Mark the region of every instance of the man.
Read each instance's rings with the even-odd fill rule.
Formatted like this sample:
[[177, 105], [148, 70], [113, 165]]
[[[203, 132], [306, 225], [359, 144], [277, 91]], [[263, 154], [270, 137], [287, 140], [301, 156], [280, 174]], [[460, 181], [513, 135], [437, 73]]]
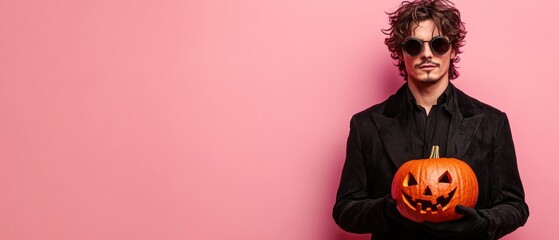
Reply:
[[[497, 239], [524, 225], [529, 214], [519, 173], [508, 119], [504, 113], [465, 94], [450, 83], [450, 79], [458, 77], [454, 64], [459, 61], [460, 48], [464, 45], [465, 29], [458, 10], [447, 0], [417, 0], [403, 3], [399, 9], [389, 15], [391, 27], [383, 32], [389, 36], [385, 41], [406, 82], [396, 93], [383, 102], [354, 115], [351, 120], [345, 162], [333, 212], [334, 221], [344, 230], [357, 233], [372, 233], [372, 239]], [[476, 174], [479, 185], [479, 195], [476, 208], [456, 207], [455, 212], [465, 215], [462, 219], [444, 223], [416, 223], [402, 217], [396, 209], [390, 195], [392, 179], [399, 166], [408, 160], [428, 158], [432, 145], [439, 145], [441, 157], [459, 158], [469, 164]]]

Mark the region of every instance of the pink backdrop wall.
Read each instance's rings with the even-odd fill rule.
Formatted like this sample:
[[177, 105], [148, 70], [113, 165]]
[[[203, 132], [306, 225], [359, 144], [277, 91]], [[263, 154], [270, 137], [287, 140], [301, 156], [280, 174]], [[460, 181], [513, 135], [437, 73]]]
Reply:
[[[384, 99], [403, 83], [391, 63], [380, 29], [387, 26], [385, 11], [394, 10], [400, 1], [267, 0], [263, 1], [178, 1], [118, 0], [78, 1], [0, 0], [0, 239], [332, 239], [366, 239], [370, 236], [344, 233], [332, 222], [331, 211], [342, 165], [350, 118], [352, 114]], [[555, 186], [559, 162], [556, 137], [559, 133], [556, 90], [559, 86], [556, 62], [559, 49], [552, 46], [557, 39], [556, 2], [544, 0], [525, 2], [495, 0], [491, 1], [456, 1], [468, 29], [467, 42], [460, 66], [461, 77], [453, 82], [460, 88], [508, 113], [513, 129], [520, 169], [531, 211], [528, 223], [505, 239], [554, 239], [559, 192]]]

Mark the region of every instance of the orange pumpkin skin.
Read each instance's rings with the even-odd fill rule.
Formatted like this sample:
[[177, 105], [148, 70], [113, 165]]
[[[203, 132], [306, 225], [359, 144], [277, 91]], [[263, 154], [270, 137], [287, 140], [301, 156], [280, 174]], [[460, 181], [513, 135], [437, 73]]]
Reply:
[[396, 207], [403, 216], [413, 221], [421, 223], [425, 221], [429, 222], [438, 223], [450, 221], [462, 218], [464, 216], [455, 212], [455, 206], [462, 205], [472, 208], [476, 205], [478, 196], [478, 183], [475, 174], [468, 164], [460, 160], [453, 158], [438, 158], [438, 153], [436, 158], [411, 160], [402, 165], [396, 173], [393, 179], [391, 193], [392, 197], [396, 203]]

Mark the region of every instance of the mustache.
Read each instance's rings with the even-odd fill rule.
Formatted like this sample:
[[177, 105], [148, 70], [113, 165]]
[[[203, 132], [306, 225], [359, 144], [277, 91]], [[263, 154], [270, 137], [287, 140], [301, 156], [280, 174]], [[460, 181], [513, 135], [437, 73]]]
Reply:
[[419, 63], [414, 65], [417, 68], [421, 67], [423, 65], [433, 65], [437, 67], [441, 66], [440, 65], [440, 64], [433, 62], [427, 59]]

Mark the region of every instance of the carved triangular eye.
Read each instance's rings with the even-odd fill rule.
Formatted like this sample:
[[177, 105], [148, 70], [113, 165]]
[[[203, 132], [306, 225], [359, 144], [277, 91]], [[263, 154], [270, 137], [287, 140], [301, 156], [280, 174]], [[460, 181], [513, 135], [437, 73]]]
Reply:
[[451, 183], [452, 181], [452, 179], [448, 171], [446, 171], [439, 179], [439, 183]]
[[411, 186], [416, 185], [418, 184], [416, 180], [410, 172], [408, 175], [408, 177], [407, 186]]

